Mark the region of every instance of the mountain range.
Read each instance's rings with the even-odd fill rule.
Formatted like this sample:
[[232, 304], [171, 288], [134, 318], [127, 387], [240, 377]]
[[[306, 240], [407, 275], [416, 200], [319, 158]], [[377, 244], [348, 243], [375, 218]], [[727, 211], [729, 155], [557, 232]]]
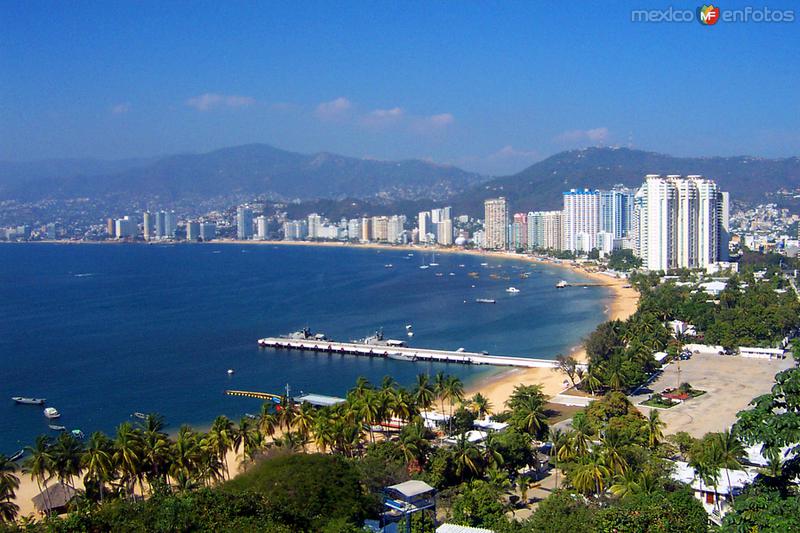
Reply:
[[353, 215], [376, 210], [406, 212], [447, 202], [454, 206], [454, 212], [482, 216], [484, 199], [496, 196], [507, 196], [514, 211], [560, 208], [562, 191], [574, 188], [609, 188], [617, 184], [633, 187], [640, 185], [645, 174], [700, 174], [716, 180], [737, 201], [754, 202], [781, 188], [800, 188], [800, 158], [769, 159], [749, 156], [725, 157], [679, 157], [633, 149], [598, 147], [561, 152], [532, 165], [516, 174], [492, 178], [451, 166], [419, 160], [385, 161], [355, 158], [329, 153], [304, 154], [282, 150], [265, 144], [249, 144], [198, 154], [173, 155], [156, 158], [113, 161], [79, 160], [52, 160], [26, 163], [0, 162], [0, 198], [28, 201], [111, 195], [132, 200], [156, 196], [163, 202], [222, 196], [264, 196], [277, 200], [300, 200], [310, 208]]
[[30, 200], [45, 198], [96, 197], [111, 194], [132, 197], [155, 196], [166, 202], [193, 197], [240, 195], [262, 195], [282, 199], [300, 199], [357, 197], [420, 198], [445, 199], [487, 178], [455, 167], [418, 160], [388, 161], [360, 159], [329, 153], [304, 154], [282, 150], [265, 144], [252, 144], [221, 149], [206, 153], [173, 155], [147, 160], [128, 160], [116, 162], [100, 162], [93, 160], [54, 160], [24, 163], [0, 162], [0, 198]]

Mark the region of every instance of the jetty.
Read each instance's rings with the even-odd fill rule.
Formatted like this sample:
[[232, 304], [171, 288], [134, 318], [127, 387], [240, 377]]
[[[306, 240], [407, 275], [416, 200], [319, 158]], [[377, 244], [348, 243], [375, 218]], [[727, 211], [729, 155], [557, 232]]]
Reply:
[[502, 366], [532, 368], [554, 368], [558, 365], [555, 360], [512, 356], [493, 355], [473, 352], [415, 348], [406, 346], [357, 343], [349, 342], [321, 341], [314, 339], [295, 339], [276, 337], [266, 337], [258, 340], [258, 345], [263, 348], [280, 349], [299, 351], [307, 351], [321, 353], [385, 358], [413, 362], [428, 362]]

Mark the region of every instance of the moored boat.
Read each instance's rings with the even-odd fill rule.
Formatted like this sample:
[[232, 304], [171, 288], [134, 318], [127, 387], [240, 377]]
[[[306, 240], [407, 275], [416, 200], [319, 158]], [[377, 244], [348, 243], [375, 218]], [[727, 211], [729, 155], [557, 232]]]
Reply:
[[561, 280], [554, 286], [559, 289], [564, 288], [565, 288], [568, 286], [568, 282], [564, 280]]
[[9, 457], [9, 461], [14, 462], [22, 458], [25, 453], [25, 449], [21, 449], [19, 450]]
[[62, 415], [58, 412], [58, 410], [53, 407], [46, 407], [43, 412], [44, 416], [50, 419], [53, 419], [58, 418]]
[[497, 300], [493, 299], [479, 298], [475, 300], [476, 303], [489, 304], [495, 304]]
[[65, 431], [66, 429], [66, 427], [64, 426], [52, 424], [50, 424], [49, 426], [48, 424], [48, 428], [54, 431]]
[[44, 404], [46, 400], [43, 398], [39, 398], [17, 397], [12, 397], [12, 400], [18, 404], [31, 405], [40, 405]]

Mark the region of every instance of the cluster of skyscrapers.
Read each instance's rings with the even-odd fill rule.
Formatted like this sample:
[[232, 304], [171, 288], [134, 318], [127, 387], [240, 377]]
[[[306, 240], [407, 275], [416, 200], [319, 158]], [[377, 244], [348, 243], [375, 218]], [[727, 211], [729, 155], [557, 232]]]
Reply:
[[[174, 211], [161, 211], [156, 212], [145, 211], [142, 215], [141, 231], [138, 221], [129, 215], [115, 219], [111, 218], [107, 219], [106, 233], [111, 237], [119, 239], [134, 239], [140, 235], [146, 240], [166, 240], [178, 238], [178, 219]], [[217, 229], [216, 224], [208, 222], [189, 221], [185, 222], [185, 240], [194, 241], [201, 240], [205, 241], [212, 240], [216, 237]]]
[[316, 213], [311, 213], [306, 219], [285, 221], [283, 227], [285, 240], [343, 240], [367, 242], [383, 242], [395, 244], [404, 244], [412, 241], [412, 233], [405, 229], [407, 220], [405, 215], [377, 216], [349, 219], [343, 218], [337, 222], [332, 222]]
[[728, 194], [720, 191], [715, 182], [701, 176], [647, 175], [641, 188], [634, 190], [620, 186], [607, 190], [573, 189], [563, 193], [563, 207], [561, 211], [538, 211], [511, 215], [506, 198], [487, 199], [484, 204], [485, 211], [483, 248], [495, 250], [518, 249], [524, 250], [545, 249], [584, 253], [596, 250], [603, 256], [617, 249], [630, 249], [642, 259], [645, 267], [652, 270], [665, 270], [673, 268], [705, 268], [712, 264], [728, 260]]

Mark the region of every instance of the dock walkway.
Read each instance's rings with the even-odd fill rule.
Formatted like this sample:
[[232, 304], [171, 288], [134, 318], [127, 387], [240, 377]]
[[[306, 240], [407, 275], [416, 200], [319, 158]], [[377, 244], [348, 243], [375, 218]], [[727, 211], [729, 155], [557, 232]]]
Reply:
[[426, 349], [403, 346], [371, 345], [365, 344], [315, 340], [315, 339], [300, 340], [283, 338], [267, 337], [258, 340], [258, 345], [263, 348], [282, 349], [346, 355], [389, 358], [398, 360], [428, 362], [469, 364], [535, 368], [554, 368], [558, 365], [554, 360], [511, 356], [491, 355], [473, 352]]

